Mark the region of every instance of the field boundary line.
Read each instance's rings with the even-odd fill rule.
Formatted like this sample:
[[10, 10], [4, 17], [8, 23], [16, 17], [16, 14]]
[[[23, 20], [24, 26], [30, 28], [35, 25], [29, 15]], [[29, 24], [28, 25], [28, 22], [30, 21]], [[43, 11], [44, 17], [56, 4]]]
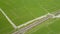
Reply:
[[0, 7], [0, 12], [2, 12], [2, 13], [6, 18], [9, 22], [14, 28], [15, 30], [17, 27], [12, 21], [6, 14]]
[[18, 26], [16, 27], [20, 28], [27, 25], [28, 24], [32, 23], [34, 21], [42, 18], [49, 14], [53, 16], [53, 15], [49, 13], [47, 14], [46, 14], [42, 16], [36, 18], [27, 22], [25, 22], [25, 23]]
[[[48, 24], [47, 25], [49, 25], [56, 21], [56, 20], [60, 20], [58, 19], [57, 19], [53, 21]], [[31, 33], [31, 34], [37, 31], [38, 30], [39, 30], [39, 28], [35, 30]], [[46, 26], [46, 25], [45, 25], [45, 26]]]

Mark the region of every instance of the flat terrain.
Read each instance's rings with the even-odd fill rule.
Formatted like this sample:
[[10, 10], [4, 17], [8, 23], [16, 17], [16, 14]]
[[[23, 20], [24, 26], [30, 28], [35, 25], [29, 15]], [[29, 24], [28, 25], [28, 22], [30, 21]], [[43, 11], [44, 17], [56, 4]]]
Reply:
[[[17, 26], [27, 22], [31, 20], [46, 14], [49, 12], [51, 13], [51, 12], [55, 12], [55, 11], [60, 9], [60, 0], [0, 0], [0, 7], [14, 23], [14, 24], [16, 24]], [[56, 32], [56, 34], [59, 34], [60, 31], [59, 31], [60, 29], [59, 26], [60, 26], [60, 19], [58, 19], [57, 21], [54, 21], [54, 23], [51, 24], [48, 27], [44, 26], [43, 25], [41, 26], [42, 28], [40, 28], [39, 30], [36, 31], [37, 31], [30, 34], [37, 34], [38, 33], [38, 34], [47, 34], [47, 32], [50, 32], [50, 30], [48, 30], [48, 28], [51, 28], [52, 31], [54, 31], [50, 33], [48, 33], [48, 34], [55, 34], [54, 32]], [[0, 34], [8, 34], [10, 32], [14, 30], [11, 24], [8, 22], [8, 20], [4, 17], [4, 15], [0, 12]], [[49, 23], [50, 22], [50, 20], [48, 22], [45, 23]], [[56, 20], [55, 18], [54, 20]], [[52, 22], [52, 19], [51, 22]], [[43, 26], [43, 27], [42, 27]], [[38, 29], [38, 28], [37, 28]]]
[[[60, 19], [50, 19], [41, 24], [31, 29], [27, 32], [24, 34], [60, 34], [60, 26], [59, 28], [60, 24]], [[57, 24], [58, 24], [58, 25], [57, 26]]]
[[9, 34], [10, 33], [14, 30], [12, 26], [11, 25], [3, 15], [0, 11], [0, 34]]

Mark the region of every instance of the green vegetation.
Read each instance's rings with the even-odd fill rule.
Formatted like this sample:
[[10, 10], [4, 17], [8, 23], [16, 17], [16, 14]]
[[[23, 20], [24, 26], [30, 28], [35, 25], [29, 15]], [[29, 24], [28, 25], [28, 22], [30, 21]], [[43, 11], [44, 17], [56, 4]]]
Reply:
[[14, 30], [12, 26], [11, 25], [3, 15], [0, 11], [0, 34], [6, 34], [10, 33]]
[[37, 26], [29, 30], [27, 30], [29, 31], [24, 34], [60, 34], [60, 26], [59, 28], [60, 24], [59, 21], [60, 23], [60, 19], [56, 19], [58, 18], [54, 19], [50, 19]]
[[[8, 16], [17, 26], [22, 24], [26, 22], [41, 16], [47, 14], [49, 11], [50, 13], [60, 9], [60, 0], [0, 0], [0, 8], [3, 9], [3, 10]], [[57, 21], [56, 21], [52, 24], [47, 27], [45, 27], [45, 26], [41, 28], [37, 31], [32, 33], [33, 34], [47, 34], [47, 32], [49, 32], [51, 31], [47, 29], [50, 28], [52, 29], [50, 30], [54, 31], [48, 34], [52, 34], [59, 34], [60, 30], [59, 32], [60, 29], [59, 28], [60, 24], [58, 19]], [[2, 13], [0, 11], [0, 34], [6, 34], [13, 30], [14, 30], [10, 23], [9, 23]], [[51, 20], [51, 22], [52, 22], [52, 21]], [[48, 21], [48, 23], [49, 23], [49, 22]]]

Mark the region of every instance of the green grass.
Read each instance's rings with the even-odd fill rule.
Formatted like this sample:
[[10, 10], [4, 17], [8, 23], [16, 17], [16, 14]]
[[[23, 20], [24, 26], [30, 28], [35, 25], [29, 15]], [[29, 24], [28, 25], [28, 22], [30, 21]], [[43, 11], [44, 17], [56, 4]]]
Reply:
[[[10, 19], [18, 26], [19, 25], [23, 24], [24, 23], [31, 20], [48, 13], [49, 12], [51, 13], [51, 12], [55, 12], [55, 11], [60, 9], [60, 0], [0, 0], [0, 8], [2, 8], [3, 11], [7, 14]], [[10, 32], [12, 30], [12, 27], [3, 15], [1, 15], [2, 13], [0, 12], [0, 23], [2, 24], [0, 25], [0, 32], [1, 34], [6, 34], [7, 33], [7, 31]], [[48, 30], [46, 32], [51, 31], [47, 29], [48, 27], [43, 27], [41, 28], [41, 31], [40, 30], [36, 32], [34, 32], [33, 34], [38, 33], [38, 34], [44, 34], [45, 33], [45, 29]], [[56, 29], [57, 28], [58, 29], [58, 27], [54, 26], [53, 25], [57, 25], [58, 26], [59, 22], [56, 21], [55, 23], [49, 26], [51, 28], [51, 26], [52, 26], [53, 29], [52, 30], [54, 31], [54, 28]], [[50, 34], [55, 34], [52, 32]], [[44, 33], [42, 33], [42, 30]], [[55, 24], [56, 22], [57, 24]], [[40, 31], [41, 33], [39, 33]], [[5, 27], [2, 26], [5, 26]], [[58, 31], [58, 30], [55, 30]], [[55, 27], [53, 28], [53, 27]], [[3, 29], [3, 28], [5, 28]], [[46, 28], [44, 29], [44, 28]], [[6, 30], [8, 30], [6, 31]], [[59, 21], [59, 20], [58, 21]], [[7, 25], [6, 24], [7, 24]], [[60, 26], [60, 25], [59, 25]], [[8, 29], [9, 29], [9, 30]], [[11, 30], [10, 30], [11, 29]], [[59, 32], [60, 32], [60, 31]], [[58, 32], [57, 33], [58, 33]]]
[[9, 23], [2, 13], [0, 11], [0, 34], [6, 34], [10, 33], [14, 30], [10, 23]]
[[[11, 1], [13, 0], [5, 0], [7, 1], [3, 0], [5, 1], [1, 0], [0, 5], [2, 6], [0, 6], [5, 12], [9, 17], [9, 19], [10, 17], [12, 21], [17, 25], [23, 24], [24, 23], [28, 21], [38, 17], [43, 15], [47, 13], [44, 9], [40, 8], [40, 6], [35, 4], [36, 2], [37, 1], [28, 0], [30, 1], [26, 0], [23, 1], [23, 0], [18, 1], [20, 0], [15, 1], [17, 0]], [[31, 1], [32, 1], [32, 2], [31, 3]], [[23, 4], [23, 2], [24, 2], [24, 3]], [[37, 4], [38, 4], [38, 3], [37, 2]]]
[[[59, 0], [57, 0], [57, 3], [56, 0], [0, 0], [1, 1], [0, 4], [0, 9], [1, 7], [4, 11], [15, 24], [18, 25], [22, 24], [28, 21], [43, 15], [47, 13], [48, 12], [53, 12], [59, 9], [60, 9]], [[47, 10], [48, 10], [48, 11], [47, 12]]]
[[27, 31], [25, 34], [60, 34], [60, 26], [59, 28], [60, 24], [59, 21], [60, 23], [60, 19], [56, 19], [58, 18], [54, 19], [50, 19], [37, 26]]

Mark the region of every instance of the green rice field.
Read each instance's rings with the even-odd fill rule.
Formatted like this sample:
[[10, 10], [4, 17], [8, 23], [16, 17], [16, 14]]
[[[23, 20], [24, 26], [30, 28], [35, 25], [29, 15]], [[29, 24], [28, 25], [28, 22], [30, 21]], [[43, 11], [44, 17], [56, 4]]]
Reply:
[[[0, 0], [0, 7], [6, 14], [13, 22], [16, 26], [18, 26], [27, 22], [34, 19], [44, 15], [48, 13], [51, 13], [56, 11], [60, 9], [60, 0]], [[50, 19], [45, 22], [44, 22], [41, 24], [33, 28], [24, 34], [60, 34], [60, 26], [59, 28], [60, 24], [60, 18], [56, 18], [54, 19]], [[13, 32], [15, 30], [6, 18], [0, 10], [0, 34], [13, 34], [10, 32]], [[50, 25], [50, 23], [51, 23], [51, 24]]]

